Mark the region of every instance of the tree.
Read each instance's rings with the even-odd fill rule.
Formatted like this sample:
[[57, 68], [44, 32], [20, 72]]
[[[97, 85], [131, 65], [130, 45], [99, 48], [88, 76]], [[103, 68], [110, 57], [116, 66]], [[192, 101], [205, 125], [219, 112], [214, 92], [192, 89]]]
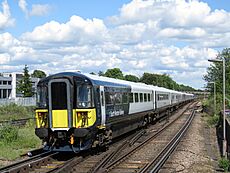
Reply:
[[24, 97], [32, 97], [33, 95], [32, 86], [32, 82], [30, 78], [30, 76], [28, 72], [28, 67], [26, 64], [23, 70], [23, 74], [22, 78], [19, 82], [17, 86], [17, 90], [24, 95], [22, 96]]
[[89, 73], [92, 75], [96, 75], [96, 73], [92, 72]]
[[[222, 93], [223, 85], [223, 64], [218, 62], [213, 62], [210, 67], [207, 68], [207, 73], [203, 78], [207, 83], [207, 87], [213, 94], [213, 85], [208, 82], [215, 82], [216, 86], [216, 92], [218, 93]], [[225, 58], [226, 63], [225, 64], [225, 71], [226, 83], [226, 94], [229, 95], [230, 85], [230, 77], [229, 79], [230, 73], [230, 62], [229, 64], [230, 58], [230, 48], [226, 48], [221, 51], [223, 52], [219, 52], [216, 58], [222, 60], [222, 58]]]
[[100, 71], [98, 73], [99, 76], [104, 76], [104, 72]]
[[119, 68], [112, 68], [114, 69], [109, 69], [104, 73], [101, 71], [99, 71], [98, 75], [100, 76], [104, 76], [113, 78], [125, 80], [135, 82], [141, 82], [150, 85], [158, 86], [163, 87], [170, 89], [181, 91], [195, 91], [195, 89], [189, 86], [184, 86], [186, 85], [176, 83], [168, 74], [157, 74], [147, 73], [145, 72], [140, 79], [137, 76], [133, 75], [126, 75], [124, 76], [122, 72]]
[[149, 85], [153, 85], [163, 87], [170, 89], [181, 91], [194, 91], [195, 89], [191, 87], [180, 84], [182, 85], [180, 85], [173, 80], [168, 74], [162, 74], [164, 75], [158, 74], [144, 73], [140, 79], [140, 82], [142, 82]]
[[31, 76], [32, 77], [38, 78], [42, 78], [46, 77], [46, 73], [40, 70], [34, 70], [34, 71]]
[[[220, 109], [218, 110], [222, 109], [223, 97], [223, 64], [218, 62], [213, 62], [207, 69], [207, 74], [203, 76], [203, 79], [207, 82], [206, 86], [210, 92], [211, 93], [211, 97], [209, 98], [212, 98], [214, 93], [214, 85], [211, 83], [209, 82], [215, 82], [216, 88], [216, 96], [217, 110]], [[225, 74], [226, 82], [225, 80], [226, 92], [226, 98], [230, 99], [229, 98], [230, 94], [229, 89], [230, 91], [230, 77], [229, 79], [230, 73], [230, 48], [226, 48], [221, 51], [223, 52], [219, 52], [216, 58], [222, 60], [224, 57], [225, 59]]]
[[139, 82], [139, 78], [137, 76], [133, 75], [125, 75], [124, 79], [128, 81], [137, 82]]
[[140, 79], [140, 82], [150, 85], [156, 85], [156, 84], [155, 80], [156, 82], [155, 77], [153, 74], [149, 73], [147, 73], [145, 72]]
[[118, 79], [124, 79], [124, 77], [122, 71], [118, 68], [112, 68], [114, 69], [109, 69], [105, 72], [104, 76], [113, 78]]

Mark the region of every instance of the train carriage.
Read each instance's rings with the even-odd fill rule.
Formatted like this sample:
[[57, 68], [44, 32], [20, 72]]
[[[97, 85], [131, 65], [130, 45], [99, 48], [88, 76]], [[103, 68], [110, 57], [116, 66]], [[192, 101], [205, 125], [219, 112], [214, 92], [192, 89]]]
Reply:
[[112, 139], [134, 129], [144, 125], [149, 122], [157, 118], [163, 111], [168, 112], [173, 107], [187, 100], [191, 100], [193, 96], [159, 87], [152, 86], [141, 83], [137, 83], [86, 74], [65, 72], [53, 75], [41, 80], [38, 84], [37, 97], [36, 122], [37, 126], [35, 130], [36, 135], [43, 141], [45, 150], [64, 151], [72, 151], [77, 152], [94, 147], [107, 145]]

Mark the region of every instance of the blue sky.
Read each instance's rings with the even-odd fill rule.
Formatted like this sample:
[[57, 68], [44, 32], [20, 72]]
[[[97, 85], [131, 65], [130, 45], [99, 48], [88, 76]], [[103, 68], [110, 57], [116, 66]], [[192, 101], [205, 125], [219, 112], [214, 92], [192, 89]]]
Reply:
[[230, 11], [230, 4], [229, 0], [204, 0], [204, 2], [208, 3], [211, 8], [214, 9], [223, 9], [227, 11]]
[[[112, 16], [118, 14], [119, 10], [122, 6], [124, 4], [131, 2], [131, 0], [86, 0], [82, 1], [70, 0], [66, 1], [62, 0], [55, 0], [55, 2], [52, 0], [32, 0], [26, 1], [29, 10], [33, 4], [49, 4], [51, 8], [49, 12], [42, 16], [32, 16], [26, 19], [25, 15], [20, 8], [15, 0], [9, 0], [8, 2], [12, 11], [12, 15], [16, 20], [15, 27], [7, 29], [15, 36], [20, 36], [23, 32], [32, 31], [35, 26], [41, 25], [49, 21], [54, 20], [58, 21], [62, 23], [67, 22], [72, 15], [77, 15], [82, 17], [86, 19], [89, 18], [91, 19], [94, 18], [106, 19], [108, 16]], [[210, 7], [214, 10], [215, 9], [222, 9], [230, 11], [230, 2], [227, 0], [204, 0], [202, 1], [208, 3]]]
[[206, 61], [216, 57], [217, 53], [223, 49], [230, 46], [230, 2], [226, 0], [205, 0], [201, 1], [195, 0], [108, 0], [86, 0], [82, 1], [70, 0], [66, 1], [60, 0], [0, 0], [0, 72], [22, 71], [25, 64], [27, 64], [31, 72], [36, 69], [42, 70], [49, 74], [64, 71], [76, 71], [80, 70], [86, 73], [104, 71], [110, 68], [118, 67], [126, 74], [132, 74], [140, 76], [145, 72], [156, 73], [162, 74], [167, 73], [177, 82], [197, 88], [202, 88], [204, 85], [203, 76], [206, 72], [206, 68], [211, 64]]
[[115, 0], [101, 0], [97, 1], [93, 0], [86, 0], [82, 1], [70, 0], [66, 1], [62, 0], [39, 0], [41, 1], [32, 0], [26, 1], [29, 10], [30, 8], [31, 10], [32, 4], [50, 4], [50, 11], [46, 14], [42, 16], [33, 16], [26, 18], [24, 14], [16, 2], [16, 0], [10, 0], [8, 2], [12, 11], [12, 16], [16, 19], [16, 23], [14, 27], [8, 29], [12, 34], [16, 36], [20, 36], [23, 32], [32, 31], [35, 26], [41, 25], [49, 21], [54, 20], [59, 21], [57, 22], [63, 23], [69, 20], [72, 15], [77, 15], [82, 17], [86, 19], [91, 18], [89, 19], [96, 18], [105, 19], [109, 16], [111, 16], [119, 13], [119, 8], [121, 8], [124, 3], [130, 2], [130, 0], [121, 0], [123, 1]]

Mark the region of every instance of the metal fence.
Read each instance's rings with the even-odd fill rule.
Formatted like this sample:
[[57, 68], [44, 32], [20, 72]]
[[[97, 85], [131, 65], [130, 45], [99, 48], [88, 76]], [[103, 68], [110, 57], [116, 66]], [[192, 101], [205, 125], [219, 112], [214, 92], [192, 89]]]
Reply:
[[4, 99], [0, 99], [0, 106], [5, 105], [9, 105], [10, 103], [14, 103], [18, 105], [25, 106], [35, 106], [36, 104], [36, 97], [30, 97], [24, 98], [18, 97], [20, 98], [16, 98], [10, 99], [8, 98]]

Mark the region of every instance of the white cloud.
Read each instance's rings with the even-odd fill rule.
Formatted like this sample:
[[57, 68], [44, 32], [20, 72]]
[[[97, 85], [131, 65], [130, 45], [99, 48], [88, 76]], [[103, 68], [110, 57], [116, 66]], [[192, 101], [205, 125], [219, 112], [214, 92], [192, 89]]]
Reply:
[[51, 8], [51, 6], [47, 4], [32, 4], [32, 9], [30, 10], [29, 11], [28, 6], [26, 0], [19, 0], [18, 3], [18, 5], [23, 12], [25, 13], [26, 17], [27, 18], [31, 16], [42, 16], [46, 15], [50, 12]]
[[145, 60], [131, 60], [133, 61], [129, 61], [129, 64], [135, 69], [142, 69], [147, 66], [147, 62], [146, 64]]
[[11, 19], [11, 15], [9, 6], [7, 0], [4, 0], [2, 3], [2, 10], [4, 11], [0, 12], [0, 30], [2, 30], [10, 26], [13, 26], [15, 21], [12, 17]]
[[[167, 46], [163, 44], [155, 44], [149, 41], [139, 42], [134, 45], [127, 45], [115, 44], [111, 42], [102, 42], [99, 44], [93, 45], [89, 44], [85, 45], [77, 45], [73, 46], [74, 44], [69, 45], [59, 43], [57, 47], [44, 45], [42, 49], [30, 44], [33, 42], [27, 42], [13, 38], [9, 33], [0, 34], [0, 43], [3, 43], [4, 40], [8, 40], [5, 44], [1, 45], [0, 49], [8, 50], [4, 63], [0, 68], [11, 70], [13, 65], [18, 70], [18, 64], [29, 64], [30, 69], [41, 69], [51, 74], [62, 71], [73, 71], [80, 70], [83, 72], [97, 72], [101, 70], [104, 71], [109, 68], [119, 67], [124, 72], [141, 76], [143, 72], [162, 73], [167, 73], [171, 75], [180, 82], [187, 84], [191, 83], [190, 79], [181, 79], [178, 77], [182, 73], [186, 73], [187, 75], [191, 72], [199, 70], [200, 71], [208, 66], [208, 63], [202, 66], [202, 63], [215, 56], [217, 52], [213, 49], [207, 49], [203, 48], [199, 49], [188, 47], [181, 48], [173, 46]], [[198, 87], [202, 81], [202, 75], [200, 72], [199, 82], [192, 85]]]
[[[207, 59], [215, 58], [217, 52], [215, 48], [219, 49], [230, 46], [230, 23], [229, 18], [230, 12], [222, 10], [212, 10], [206, 3], [193, 0], [189, 1], [181, 0], [134, 0], [129, 3], [122, 6], [119, 15], [110, 17], [106, 20], [98, 19], [85, 19], [79, 16], [74, 15], [67, 21], [63, 23], [56, 21], [50, 21], [40, 26], [35, 27], [32, 32], [23, 33], [20, 38], [14, 38], [11, 34], [7, 33], [0, 34], [0, 58], [4, 56], [4, 62], [1, 66], [2, 69], [13, 69], [12, 66], [18, 69], [18, 64], [29, 63], [30, 69], [41, 69], [49, 73], [54, 73], [62, 71], [73, 71], [80, 70], [83, 72], [92, 72], [104, 71], [109, 68], [119, 67], [126, 74], [130, 73], [141, 76], [143, 72], [158, 73], [165, 73], [170, 74], [176, 81], [199, 88], [203, 85], [202, 77], [206, 69], [209, 65]], [[28, 9], [25, 0], [20, 0], [21, 4], [21, 8], [25, 11]], [[35, 13], [44, 14], [46, 10], [42, 8]]]
[[205, 30], [200, 28], [184, 29], [177, 29], [171, 28], [167, 28], [165, 29], [164, 29], [160, 31], [159, 30], [158, 36], [161, 37], [169, 38], [172, 37], [180, 39], [182, 38], [186, 39], [190, 39], [193, 38], [191, 39], [201, 38], [205, 36], [206, 35], [206, 31]]
[[[169, 1], [161, 0], [134, 0], [129, 3], [122, 6], [120, 10], [120, 14], [116, 16], [109, 17], [107, 21], [109, 25], [114, 26], [116, 28], [121, 28], [126, 25], [130, 25], [128, 26], [135, 29], [137, 25], [141, 25], [145, 32], [140, 32], [139, 38], [146, 39], [170, 41], [173, 42], [178, 41], [182, 41], [197, 47], [204, 47], [208, 46], [215, 47], [228, 47], [230, 42], [225, 40], [230, 40], [230, 35], [229, 37], [230, 29], [230, 13], [223, 10], [217, 10], [212, 11], [208, 4], [200, 1], [194, 0], [187, 1], [185, 0], [167, 0]], [[119, 29], [120, 33], [125, 33], [125, 27], [123, 30]], [[129, 38], [128, 36], [125, 37]]]
[[138, 23], [139, 24], [127, 25], [122, 25], [110, 30], [109, 34], [110, 34], [112, 39], [116, 42], [125, 43], [135, 43], [141, 41], [144, 34], [146, 30], [146, 26], [142, 24]]
[[176, 66], [178, 62], [174, 59], [170, 58], [172, 57], [166, 56], [167, 57], [163, 57], [161, 61], [163, 62], [161, 63], [170, 67], [176, 67]]
[[4, 54], [0, 54], [0, 61], [1, 59], [0, 64], [6, 64], [10, 62], [10, 55], [6, 53], [2, 53]]
[[85, 20], [78, 16], [72, 16], [68, 22], [66, 23], [59, 23], [55, 21], [52, 21], [41, 26], [36, 27], [32, 32], [25, 33], [22, 35], [22, 39], [26, 41], [37, 42], [35, 43], [42, 44], [51, 44], [55, 43], [64, 44], [96, 44], [103, 41], [108, 38], [107, 37], [107, 29], [102, 20], [98, 19], [95, 18], [91, 20], [89, 19]]
[[51, 8], [48, 4], [43, 4], [45, 5], [39, 4], [33, 4], [32, 7], [32, 9], [30, 13], [29, 12], [30, 16], [43, 16], [48, 14]]
[[5, 50], [5, 51], [9, 50], [12, 46], [17, 45], [20, 43], [17, 39], [13, 37], [10, 33], [7, 32], [5, 33], [0, 34], [0, 50]]
[[27, 4], [26, 0], [19, 0], [18, 3], [18, 4], [21, 9], [26, 15], [27, 16], [28, 16], [28, 12], [29, 13], [27, 8]]

